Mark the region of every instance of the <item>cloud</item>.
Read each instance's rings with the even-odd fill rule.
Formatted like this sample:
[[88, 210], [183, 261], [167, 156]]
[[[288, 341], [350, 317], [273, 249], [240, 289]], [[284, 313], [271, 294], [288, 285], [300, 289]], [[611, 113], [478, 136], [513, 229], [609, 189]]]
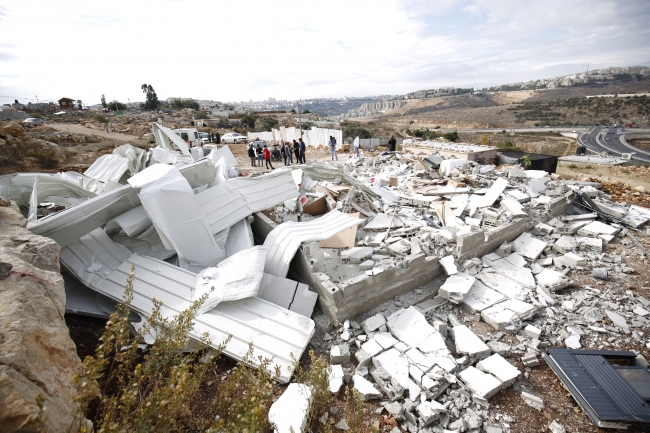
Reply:
[[[650, 60], [649, 32], [650, 4], [642, 0], [548, 0], [544, 2], [524, 2], [512, 0], [385, 0], [380, 3], [370, 0], [332, 0], [324, 5], [296, 0], [243, 0], [226, 3], [197, 0], [171, 0], [155, 3], [115, 0], [108, 4], [73, 0], [55, 3], [42, 2], [36, 10], [31, 2], [12, 3], [11, 12], [0, 6], [0, 41], [10, 41], [14, 46], [0, 46], [3, 74], [17, 77], [10, 83], [22, 92], [2, 94], [37, 94], [53, 100], [65, 95], [96, 103], [102, 94], [122, 100], [143, 100], [140, 83], [151, 83], [161, 98], [172, 96], [207, 98], [226, 101], [256, 100], [270, 98], [285, 99], [392, 94], [445, 86], [479, 87], [578, 72], [587, 63], [605, 66], [633, 65]], [[24, 31], [24, 23], [30, 23], [30, 31]]]

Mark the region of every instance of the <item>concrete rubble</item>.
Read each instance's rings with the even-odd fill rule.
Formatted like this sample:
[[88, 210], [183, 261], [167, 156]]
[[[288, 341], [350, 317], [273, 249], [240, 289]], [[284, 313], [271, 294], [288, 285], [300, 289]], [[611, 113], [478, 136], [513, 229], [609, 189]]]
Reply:
[[[380, 406], [410, 432], [477, 431], [510, 431], [505, 422], [494, 425], [489, 398], [520, 381], [519, 360], [526, 370], [537, 367], [546, 347], [596, 347], [602, 350], [632, 340], [649, 346], [644, 329], [650, 325], [650, 302], [621, 287], [633, 269], [625, 264], [648, 254], [632, 234], [650, 221], [650, 210], [613, 201], [597, 183], [561, 180], [555, 175], [512, 167], [500, 168], [438, 155], [387, 153], [371, 158], [352, 158], [340, 167], [318, 163], [283, 169], [252, 179], [227, 179], [228, 152], [195, 162], [174, 149], [175, 140], [159, 127], [154, 127], [160, 154], [176, 154], [176, 165], [156, 164], [141, 154], [119, 163], [124, 183], [105, 192], [79, 193], [83, 181], [69, 188], [77, 203], [57, 201], [67, 209], [34, 217], [33, 231], [49, 235], [63, 247], [77, 251], [88, 249], [88, 260], [70, 272], [89, 288], [101, 292], [125, 263], [137, 262], [140, 256], [168, 265], [201, 283], [228, 284], [229, 294], [215, 308], [238, 308], [238, 303], [254, 297], [288, 315], [308, 338], [290, 353], [299, 359], [317, 327], [323, 338], [310, 344], [331, 356], [330, 391], [337, 394], [344, 383], [352, 383], [364, 400], [383, 399]], [[36, 177], [0, 178], [0, 195], [41, 206]], [[98, 256], [97, 242], [83, 237], [98, 231], [119, 258], [112, 261]], [[602, 280], [597, 287], [573, 284], [578, 275], [594, 273]], [[537, 410], [544, 410], [541, 399], [522, 391], [522, 398]], [[608, 245], [615, 240], [628, 248], [622, 255], [613, 254]], [[474, 329], [478, 322], [492, 329], [488, 337]], [[236, 257], [252, 257], [237, 271]], [[297, 417], [291, 424], [296, 432], [305, 427]], [[135, 249], [136, 241], [147, 243], [150, 248]], [[434, 288], [425, 292], [421, 287], [434, 280]], [[282, 381], [289, 380], [293, 371], [288, 366]], [[62, 196], [60, 182], [51, 190]], [[274, 406], [278, 415], [284, 394]], [[254, 266], [259, 276], [249, 273]]]

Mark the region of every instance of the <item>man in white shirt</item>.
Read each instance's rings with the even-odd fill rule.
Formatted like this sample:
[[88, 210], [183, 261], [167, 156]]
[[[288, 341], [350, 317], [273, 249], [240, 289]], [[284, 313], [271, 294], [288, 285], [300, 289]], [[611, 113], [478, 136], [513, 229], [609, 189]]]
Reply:
[[355, 137], [353, 142], [354, 150], [355, 148], [357, 158], [360, 158], [360, 140], [358, 135], [356, 136]]

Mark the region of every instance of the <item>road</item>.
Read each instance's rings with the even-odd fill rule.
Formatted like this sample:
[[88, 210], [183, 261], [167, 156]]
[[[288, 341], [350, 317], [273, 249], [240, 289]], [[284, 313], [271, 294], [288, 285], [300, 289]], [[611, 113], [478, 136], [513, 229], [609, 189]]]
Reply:
[[585, 146], [590, 150], [597, 153], [601, 153], [606, 152], [612, 155], [619, 156], [626, 153], [632, 153], [632, 159], [645, 163], [650, 163], [650, 152], [635, 147], [628, 143], [626, 139], [625, 134], [615, 127], [595, 127], [578, 135], [577, 140], [580, 144]]

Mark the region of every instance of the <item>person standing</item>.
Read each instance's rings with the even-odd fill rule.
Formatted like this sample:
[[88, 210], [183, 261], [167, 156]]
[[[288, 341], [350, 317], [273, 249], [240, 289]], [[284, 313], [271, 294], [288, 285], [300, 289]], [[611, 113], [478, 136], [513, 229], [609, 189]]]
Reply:
[[286, 158], [285, 149], [286, 151], [285, 146], [283, 141], [281, 141], [280, 146], [280, 154], [283, 162], [285, 166], [287, 165]]
[[250, 157], [252, 166], [253, 167], [257, 166], [256, 165], [256, 154], [252, 144], [250, 144], [248, 148], [248, 156]]
[[263, 151], [260, 144], [257, 144], [256, 152], [257, 158], [258, 166], [262, 166], [263, 155]]
[[360, 140], [358, 135], [356, 135], [353, 142], [353, 146], [355, 150], [357, 159], [358, 158], [360, 158]]
[[389, 145], [389, 151], [391, 152], [395, 152], [396, 150], [396, 140], [393, 135], [391, 137], [388, 143]]
[[268, 169], [269, 167], [273, 170], [274, 168], [271, 163], [271, 153], [266, 144], [265, 143], [263, 150], [264, 159], [266, 164], [266, 168]]
[[294, 153], [296, 157], [296, 163], [299, 164], [301, 163], [300, 152], [300, 147], [299, 143], [295, 140], [293, 140], [293, 147]]
[[221, 144], [221, 138], [219, 133], [217, 131], [215, 141], [217, 144]]
[[330, 136], [329, 146], [330, 148], [332, 160], [333, 161], [336, 159], [338, 162], [338, 158], [336, 150], [336, 143], [337, 145], [336, 139], [332, 136]]
[[306, 164], [306, 145], [301, 137], [299, 140], [299, 147], [301, 162], [302, 164]]

